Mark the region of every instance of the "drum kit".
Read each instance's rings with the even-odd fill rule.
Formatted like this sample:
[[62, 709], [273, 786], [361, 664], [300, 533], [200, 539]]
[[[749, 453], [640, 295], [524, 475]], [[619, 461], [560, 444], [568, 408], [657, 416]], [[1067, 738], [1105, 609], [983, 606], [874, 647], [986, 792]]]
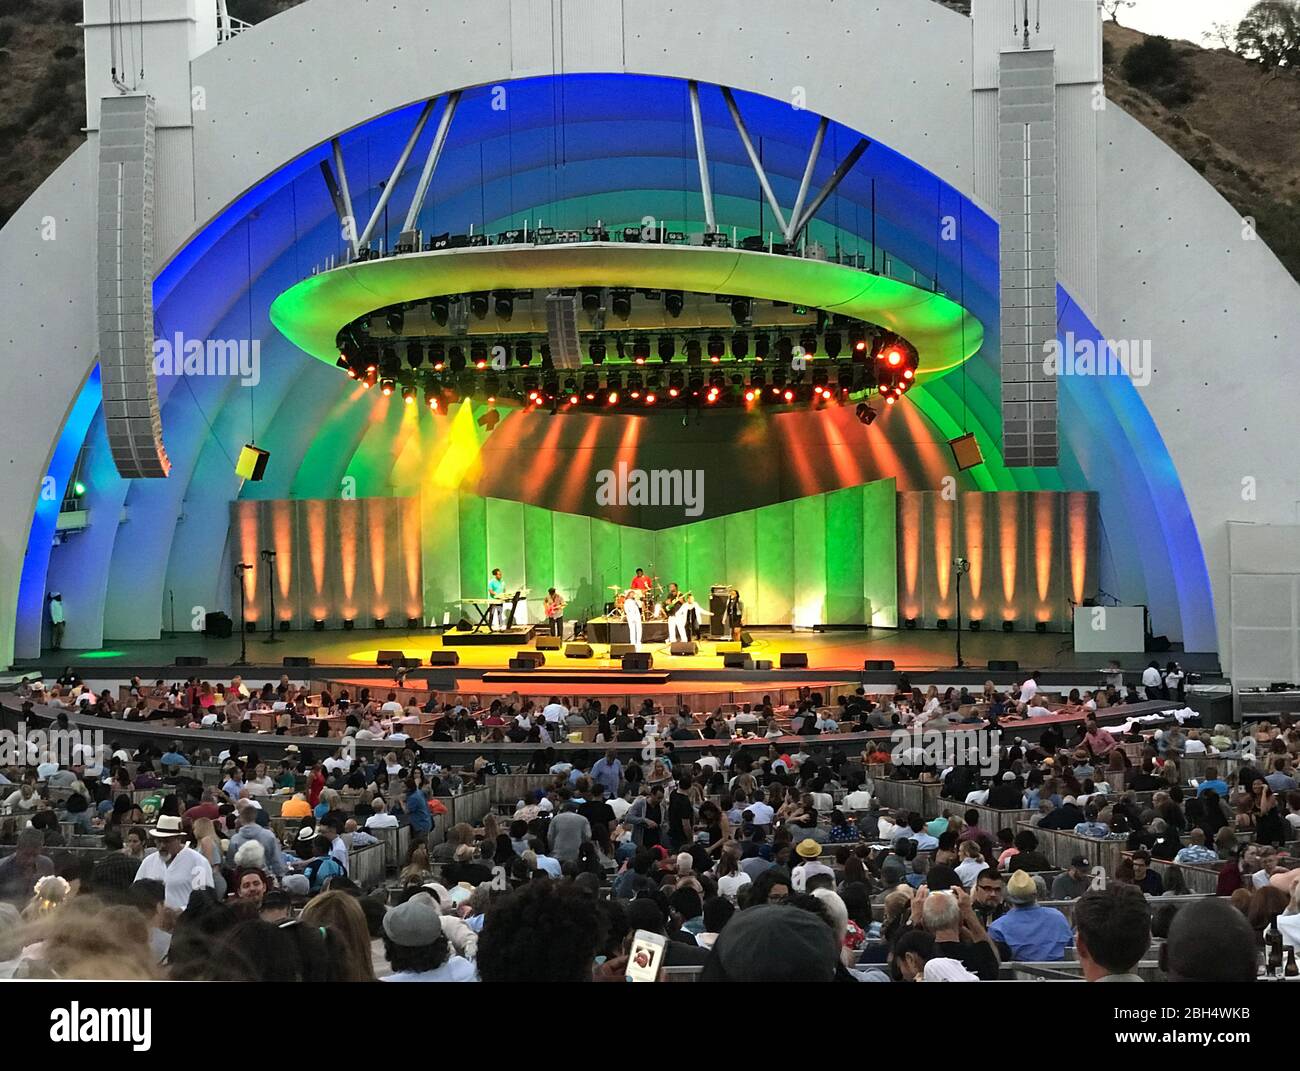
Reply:
[[[666, 620], [667, 616], [664, 606], [665, 589], [656, 576], [650, 578], [651, 587], [641, 595], [642, 606], [649, 605], [651, 610], [643, 610], [643, 620]], [[631, 589], [624, 589], [621, 585], [613, 584], [607, 586], [612, 593], [612, 607], [608, 613], [609, 618], [626, 619], [625, 607], [627, 599], [635, 596]]]

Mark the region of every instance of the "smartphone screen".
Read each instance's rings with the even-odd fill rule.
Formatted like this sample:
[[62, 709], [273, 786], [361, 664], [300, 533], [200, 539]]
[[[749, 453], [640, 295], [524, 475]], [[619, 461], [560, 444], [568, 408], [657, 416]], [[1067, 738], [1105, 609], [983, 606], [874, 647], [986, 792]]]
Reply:
[[626, 977], [629, 982], [652, 982], [656, 981], [663, 962], [667, 940], [665, 936], [642, 930], [636, 930], [633, 936], [628, 958]]

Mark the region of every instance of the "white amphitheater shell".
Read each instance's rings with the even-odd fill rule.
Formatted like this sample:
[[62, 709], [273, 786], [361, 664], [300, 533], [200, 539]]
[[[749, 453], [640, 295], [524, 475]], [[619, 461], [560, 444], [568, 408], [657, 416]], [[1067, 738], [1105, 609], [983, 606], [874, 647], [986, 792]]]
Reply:
[[[158, 104], [153, 264], [162, 267], [245, 192], [301, 154], [377, 117], [450, 91], [543, 75], [595, 72], [694, 79], [787, 101], [799, 87], [808, 108], [899, 152], [997, 218], [998, 56], [1021, 45], [1012, 33], [1011, 0], [976, 0], [971, 19], [924, 0], [729, 0], [691, 4], [672, 0], [312, 0], [218, 45], [213, 0], [157, 0], [148, 16], [149, 92]], [[1300, 286], [1232, 208], [1167, 146], [1100, 94], [1100, 18], [1094, 0], [1045, 0], [1034, 49], [1055, 48], [1059, 198], [1057, 278], [1076, 308], [1108, 338], [1151, 340], [1152, 381], [1137, 393], [1176, 470], [1205, 563], [1164, 559], [1172, 593], [1156, 627], [1195, 651], [1216, 651], [1239, 685], [1300, 678], [1300, 480], [1292, 348], [1300, 333]], [[17, 606], [33, 516], [63, 428], [97, 360], [96, 287], [98, 99], [113, 94], [107, 71], [107, 0], [87, 0], [88, 137], [0, 231], [1, 363], [0, 421], [9, 442], [0, 478], [0, 664], [39, 653], [39, 620]], [[87, 590], [102, 582], [98, 604], [69, 607], [85, 647], [108, 636], [156, 636], [162, 626], [161, 583], [141, 584], [139, 598], [117, 593], [107, 611], [108, 559]], [[1166, 522], [1157, 503], [1146, 513], [1129, 493], [1130, 538], [1140, 545]], [[1194, 612], [1178, 606], [1180, 586], [1201, 583], [1207, 571], [1214, 604]], [[183, 515], [187, 481], [150, 507]], [[1104, 499], [1122, 474], [1101, 468], [1086, 475]], [[116, 504], [124, 528], [134, 523], [131, 499]], [[1110, 538], [1120, 539], [1112, 503]]]

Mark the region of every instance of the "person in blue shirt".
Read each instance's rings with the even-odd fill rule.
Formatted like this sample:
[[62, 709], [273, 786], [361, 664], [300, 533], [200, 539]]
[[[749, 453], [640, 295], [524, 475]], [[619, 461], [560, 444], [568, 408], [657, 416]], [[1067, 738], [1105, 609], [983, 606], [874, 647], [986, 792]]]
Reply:
[[406, 794], [404, 808], [411, 830], [413, 838], [425, 837], [432, 829], [433, 821], [427, 800], [413, 780], [407, 780], [406, 785]]
[[1197, 785], [1197, 795], [1201, 797], [1208, 789], [1213, 789], [1218, 795], [1220, 799], [1228, 798], [1229, 792], [1228, 785], [1219, 776], [1217, 768], [1213, 767], [1207, 767], [1205, 772], [1206, 778]]
[[622, 765], [614, 749], [610, 749], [592, 766], [590, 776], [592, 781], [603, 786], [609, 798], [616, 798], [619, 794], [623, 773]]
[[1019, 869], [1011, 875], [1006, 886], [1006, 897], [1013, 906], [1011, 910], [994, 921], [989, 928], [989, 935], [1013, 960], [1029, 962], [1050, 962], [1064, 960], [1066, 948], [1073, 943], [1073, 932], [1066, 918], [1060, 911], [1037, 904], [1037, 886], [1032, 874]]
[[187, 766], [191, 765], [189, 761], [182, 752], [178, 743], [173, 742], [167, 752], [163, 754], [160, 760], [160, 765], [165, 766]]

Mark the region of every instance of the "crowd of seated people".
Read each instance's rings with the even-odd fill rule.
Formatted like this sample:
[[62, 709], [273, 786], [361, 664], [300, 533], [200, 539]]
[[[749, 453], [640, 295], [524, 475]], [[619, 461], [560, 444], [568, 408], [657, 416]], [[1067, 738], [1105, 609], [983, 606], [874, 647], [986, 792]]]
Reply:
[[[1005, 703], [993, 722], [1028, 716], [1040, 694], [1018, 695], [847, 695], [832, 714], [811, 693], [780, 715], [767, 703], [701, 718], [646, 708], [630, 714], [598, 704], [504, 698], [476, 711], [454, 696], [404, 703], [395, 696], [313, 697], [312, 706], [343, 707], [346, 734], [380, 745], [363, 750], [337, 741], [290, 743], [266, 729], [235, 749], [186, 743], [117, 745], [61, 763], [50, 754], [2, 771], [0, 851], [0, 973], [16, 977], [131, 977], [370, 980], [623, 980], [634, 935], [643, 930], [665, 941], [664, 967], [706, 980], [993, 980], [1016, 964], [1061, 964], [1091, 980], [1135, 978], [1140, 970], [1191, 980], [1254, 978], [1265, 952], [1281, 940], [1291, 961], [1300, 936], [1300, 873], [1290, 852], [1300, 835], [1300, 796], [1294, 784], [1300, 731], [1284, 717], [1243, 738], [1223, 727], [1108, 732], [1091, 719], [997, 747], [995, 769], [906, 767], [886, 740], [860, 749], [804, 741], [832, 724], [912, 726]], [[250, 690], [239, 681], [195, 694], [228, 725], [264, 699], [275, 714], [307, 706], [306, 693], [286, 680]], [[528, 795], [472, 823], [451, 823], [442, 801], [502, 774], [533, 775]], [[364, 888], [349, 871], [352, 854], [400, 828], [408, 834], [405, 858], [383, 881]], [[938, 814], [882, 808], [875, 789], [891, 776], [916, 776], [943, 784]], [[496, 735], [537, 746], [528, 762], [504, 764], [488, 746], [457, 769], [433, 756], [439, 735], [490, 744]], [[554, 746], [582, 724], [602, 743], [641, 741], [637, 751], [609, 748], [592, 762]], [[103, 695], [69, 680], [40, 702], [92, 710]], [[1188, 898], [1182, 869], [1214, 867], [1218, 894]], [[1054, 866], [1041, 838], [1071, 833], [1081, 847], [1067, 865]], [[982, 826], [988, 808], [1026, 811], [1035, 817], [1015, 828]], [[1087, 845], [1122, 840], [1119, 865], [1103, 871]], [[775, 722], [803, 724], [811, 714], [816, 733], [739, 735]], [[186, 711], [191, 685], [161, 698], [162, 709]], [[410, 708], [431, 719], [427, 736], [404, 732]], [[1218, 761], [1193, 782], [1179, 772], [1191, 760]], [[1194, 950], [1196, 940], [1218, 942], [1210, 959]], [[1066, 697], [1087, 715], [1096, 697]], [[1212, 936], [1186, 921], [1213, 918]], [[716, 745], [679, 749], [687, 739]]]

